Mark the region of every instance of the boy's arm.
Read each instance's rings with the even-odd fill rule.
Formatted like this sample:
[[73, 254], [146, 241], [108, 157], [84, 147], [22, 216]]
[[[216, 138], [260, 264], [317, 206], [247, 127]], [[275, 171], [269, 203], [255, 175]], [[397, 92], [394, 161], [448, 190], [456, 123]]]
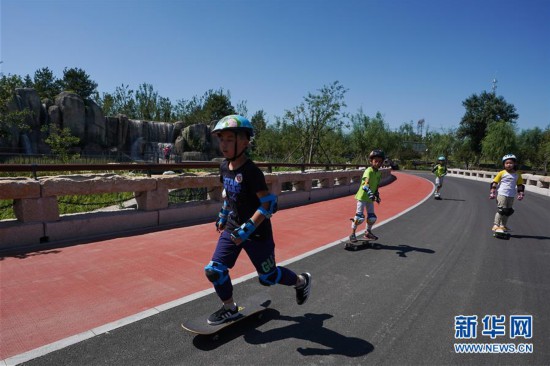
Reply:
[[518, 173], [519, 177], [518, 178], [517, 184], [518, 200], [522, 200], [524, 197], [525, 186], [522, 178], [521, 173]]
[[501, 180], [503, 175], [503, 171], [502, 171], [498, 173], [490, 184], [490, 194], [489, 198], [492, 199], [496, 198], [496, 192], [498, 185]]
[[249, 237], [255, 230], [266, 218], [270, 218], [277, 210], [277, 196], [269, 193], [269, 191], [261, 191], [256, 193], [260, 201], [260, 205], [249, 220], [231, 233], [231, 239], [238, 245], [247, 240]]

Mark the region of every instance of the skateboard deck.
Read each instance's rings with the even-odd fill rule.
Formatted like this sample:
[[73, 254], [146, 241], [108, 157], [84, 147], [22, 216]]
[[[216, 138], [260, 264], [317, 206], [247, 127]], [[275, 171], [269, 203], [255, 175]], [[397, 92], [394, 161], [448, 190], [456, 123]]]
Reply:
[[359, 237], [357, 237], [357, 241], [356, 242], [352, 242], [348, 239], [349, 240], [345, 241], [345, 245], [344, 249], [349, 250], [355, 251], [363, 247], [368, 247], [372, 245], [370, 244], [376, 240], [374, 239], [368, 239], [363, 236]]
[[256, 314], [260, 313], [258, 317], [261, 317], [261, 312], [267, 309], [271, 303], [271, 299], [267, 293], [259, 293], [244, 299], [237, 304], [239, 308], [240, 315], [237, 317], [220, 324], [214, 325], [207, 324], [207, 319], [213, 311], [207, 314], [203, 314], [197, 317], [186, 320], [181, 324], [182, 328], [192, 333], [203, 335], [213, 335], [224, 329]]

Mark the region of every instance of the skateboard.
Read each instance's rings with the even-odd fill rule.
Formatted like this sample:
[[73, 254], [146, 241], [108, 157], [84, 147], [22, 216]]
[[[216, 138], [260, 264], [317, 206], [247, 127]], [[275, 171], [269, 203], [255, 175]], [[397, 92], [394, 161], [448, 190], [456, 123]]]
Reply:
[[506, 232], [498, 232], [494, 231], [493, 233], [493, 237], [500, 239], [509, 240], [511, 236], [511, 234]]
[[370, 247], [371, 243], [375, 241], [375, 239], [368, 239], [363, 236], [359, 237], [357, 237], [357, 241], [356, 242], [352, 242], [348, 239], [345, 243], [344, 249], [347, 250], [356, 251], [362, 248]]
[[267, 293], [259, 293], [242, 300], [242, 301], [237, 304], [240, 314], [239, 316], [220, 324], [214, 325], [207, 324], [207, 318], [211, 313], [206, 314], [193, 318], [185, 320], [181, 325], [183, 329], [192, 333], [200, 335], [211, 335], [213, 340], [217, 340], [219, 337], [218, 332], [239, 322], [252, 316], [257, 315], [258, 319], [261, 319], [263, 311], [267, 309], [271, 303], [271, 299]]

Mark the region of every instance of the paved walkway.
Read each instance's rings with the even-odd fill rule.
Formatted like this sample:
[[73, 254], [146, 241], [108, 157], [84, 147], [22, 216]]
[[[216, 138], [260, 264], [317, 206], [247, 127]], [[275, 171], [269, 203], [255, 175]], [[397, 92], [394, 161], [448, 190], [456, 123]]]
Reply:
[[[211, 285], [204, 276], [203, 267], [210, 260], [217, 238], [213, 223], [113, 239], [32, 253], [22, 256], [0, 258], [0, 361], [131, 316], [138, 313], [145, 314], [153, 308], [156, 312], [211, 290]], [[354, 196], [337, 199], [279, 211], [273, 218], [277, 260], [282, 263], [335, 242], [349, 235], [350, 221], [355, 209]], [[431, 183], [421, 178], [397, 172], [395, 182], [381, 189], [382, 204], [375, 206], [380, 223], [397, 215], [420, 202], [434, 189]], [[233, 279], [252, 274], [254, 270], [244, 254], [231, 273]]]

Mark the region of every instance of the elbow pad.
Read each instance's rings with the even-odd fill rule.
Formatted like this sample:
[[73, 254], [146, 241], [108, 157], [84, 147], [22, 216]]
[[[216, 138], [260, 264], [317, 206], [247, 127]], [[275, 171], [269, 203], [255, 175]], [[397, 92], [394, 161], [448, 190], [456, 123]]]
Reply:
[[[258, 209], [256, 210], [258, 211], [267, 218], [269, 219], [277, 210], [278, 209], [277, 204], [277, 196], [273, 194], [270, 194], [260, 198], [260, 205]], [[267, 202], [269, 203], [269, 207], [270, 208], [266, 209], [263, 207], [263, 203], [265, 203]]]

